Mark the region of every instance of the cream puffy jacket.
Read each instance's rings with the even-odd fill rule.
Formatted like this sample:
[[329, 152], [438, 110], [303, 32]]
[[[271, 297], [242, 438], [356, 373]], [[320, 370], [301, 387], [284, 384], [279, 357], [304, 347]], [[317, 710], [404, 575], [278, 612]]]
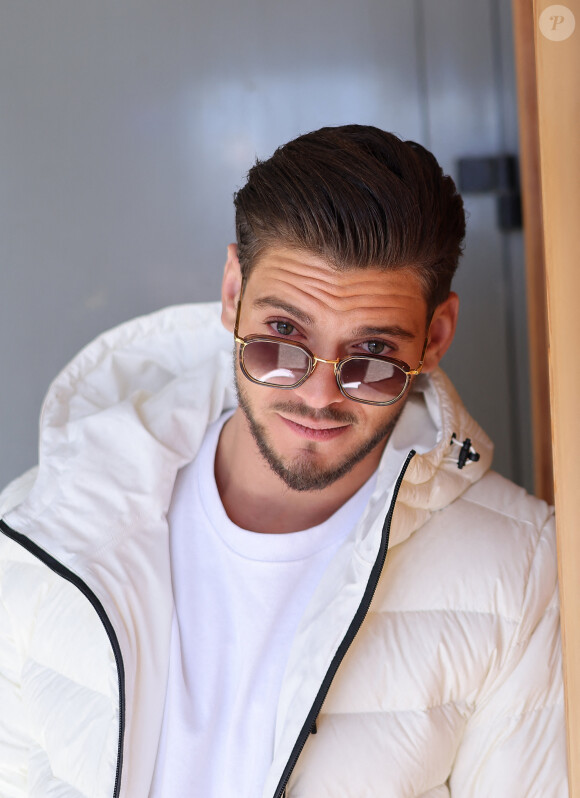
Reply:
[[[292, 648], [278, 706], [275, 749], [263, 796], [295, 798], [490, 798], [567, 796], [554, 531], [549, 507], [489, 470], [492, 444], [466, 412], [442, 371], [420, 379], [389, 445], [390, 461], [401, 459], [394, 492], [392, 468], [381, 461], [376, 488], [354, 535], [334, 558], [302, 620]], [[194, 457], [208, 425], [236, 402], [231, 383], [232, 339], [221, 327], [217, 304], [175, 307], [125, 324], [93, 341], [54, 381], [42, 410], [39, 468], [10, 486], [0, 498], [0, 792], [1, 798], [147, 798], [155, 761], [164, 704], [172, 610], [166, 515], [177, 470]]]

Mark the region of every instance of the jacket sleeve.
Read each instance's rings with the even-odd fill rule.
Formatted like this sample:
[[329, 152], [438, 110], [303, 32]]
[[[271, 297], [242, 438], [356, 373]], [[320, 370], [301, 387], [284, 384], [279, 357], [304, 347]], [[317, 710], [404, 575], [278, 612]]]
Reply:
[[12, 560], [9, 554], [11, 547], [0, 535], [0, 743], [0, 797], [5, 798], [22, 798], [28, 795], [27, 780], [28, 768], [27, 764], [30, 747], [26, 729], [26, 716], [21, 687], [21, 676], [23, 664], [23, 639], [18, 617], [12, 611], [15, 595], [19, 588], [24, 588], [17, 564]]
[[521, 614], [506, 657], [497, 669], [492, 665], [489, 676], [468, 722], [449, 782], [451, 798], [539, 798], [567, 798], [566, 745], [555, 536], [551, 518], [539, 535], [523, 597]]
[[119, 734], [119, 689], [116, 663], [105, 629], [92, 605], [78, 588], [49, 568], [23, 546], [0, 533], [0, 798], [45, 798], [50, 795], [71, 798], [112, 795], [116, 774]]
[[[26, 711], [23, 699], [21, 677], [24, 661], [25, 639], [25, 624], [22, 615], [17, 614], [32, 597], [26, 586], [26, 573], [21, 570], [20, 554], [13, 543], [0, 534], [0, 797], [5, 798], [21, 798], [28, 795], [28, 760], [30, 748], [30, 741], [27, 734]], [[0, 517], [22, 501], [30, 490], [36, 478], [37, 468], [33, 468], [9, 484], [0, 495]]]

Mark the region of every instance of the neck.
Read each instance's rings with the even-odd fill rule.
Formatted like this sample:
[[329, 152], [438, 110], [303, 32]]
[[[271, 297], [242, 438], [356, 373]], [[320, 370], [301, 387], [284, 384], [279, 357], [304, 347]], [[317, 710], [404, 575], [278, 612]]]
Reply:
[[222, 429], [216, 453], [215, 468], [216, 483], [225, 511], [232, 522], [245, 529], [261, 533], [286, 533], [308, 529], [325, 521], [358, 491], [376, 469], [385, 444], [379, 445], [363, 460], [355, 465], [351, 471], [328, 486], [320, 490], [298, 491], [291, 489], [270, 467], [260, 452], [243, 412], [238, 408]]

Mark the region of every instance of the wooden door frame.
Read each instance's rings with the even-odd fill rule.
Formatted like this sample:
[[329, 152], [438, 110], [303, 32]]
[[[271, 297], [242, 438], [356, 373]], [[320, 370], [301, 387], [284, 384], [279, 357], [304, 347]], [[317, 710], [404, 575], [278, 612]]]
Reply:
[[554, 501], [548, 362], [548, 332], [540, 162], [539, 128], [532, 0], [512, 0], [519, 125], [519, 134], [526, 273], [529, 360], [534, 470], [534, 493], [552, 505]]
[[[528, 290], [535, 456], [541, 458], [536, 469], [537, 490], [549, 498], [547, 465], [551, 442], [554, 476], [567, 725], [569, 790], [570, 798], [580, 798], [580, 536], [578, 529], [580, 514], [580, 467], [577, 450], [580, 445], [580, 354], [577, 347], [580, 337], [580, 149], [577, 142], [580, 123], [580, 47], [580, 0], [565, 0], [567, 21], [571, 11], [576, 21], [575, 31], [565, 40], [554, 40], [549, 28], [540, 29], [540, 14], [553, 4], [547, 0], [512, 0], [513, 6], [518, 93]], [[551, 430], [546, 402], [548, 377], [545, 364], [549, 367]], [[552, 13], [551, 29], [560, 24]]]

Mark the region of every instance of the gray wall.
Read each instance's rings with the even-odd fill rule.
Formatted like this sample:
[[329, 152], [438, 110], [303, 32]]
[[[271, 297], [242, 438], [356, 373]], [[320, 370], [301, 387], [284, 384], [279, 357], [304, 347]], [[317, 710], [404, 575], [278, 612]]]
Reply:
[[[305, 0], [215, 0], [211, 3], [151, 0], [2, 0], [0, 7], [0, 255], [1, 266], [0, 359], [4, 377], [0, 400], [0, 484], [36, 462], [37, 416], [48, 382], [79, 348], [105, 328], [167, 304], [217, 298], [226, 245], [233, 237], [231, 196], [256, 156], [268, 156], [279, 143], [319, 126], [353, 122], [374, 124], [427, 145], [453, 175], [458, 157], [518, 149], [509, 3], [492, 0]], [[531, 480], [522, 240], [519, 232], [507, 236], [497, 231], [493, 196], [467, 197], [470, 218], [466, 251], [456, 285], [463, 302], [458, 339], [444, 363], [472, 412], [497, 442], [496, 468], [528, 486]]]

